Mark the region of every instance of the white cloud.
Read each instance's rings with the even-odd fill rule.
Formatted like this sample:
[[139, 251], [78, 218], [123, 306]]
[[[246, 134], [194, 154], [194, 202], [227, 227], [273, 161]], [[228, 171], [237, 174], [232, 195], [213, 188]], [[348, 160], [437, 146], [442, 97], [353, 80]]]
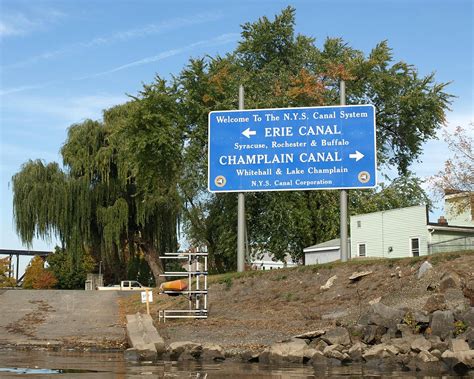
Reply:
[[76, 52], [82, 49], [86, 49], [129, 40], [137, 38], [141, 38], [162, 33], [173, 30], [181, 29], [188, 26], [197, 25], [214, 21], [221, 17], [220, 13], [202, 13], [189, 18], [182, 17], [172, 19], [159, 23], [145, 25], [147, 26], [116, 32], [108, 35], [96, 37], [88, 41], [72, 43], [68, 45], [58, 49], [44, 52], [21, 61], [2, 67], [5, 68], [16, 68], [30, 65], [42, 60], [52, 59], [64, 55]]
[[[162, 52], [156, 55], [147, 57], [131, 62], [112, 68], [108, 70], [71, 79], [78, 81], [102, 76], [133, 67], [160, 61], [167, 58], [190, 51], [197, 47], [207, 47], [218, 46], [237, 41], [239, 36], [237, 33], [227, 33], [210, 39], [196, 42], [183, 47]], [[34, 84], [22, 85], [5, 89], [0, 91], [0, 96], [3, 96], [35, 89], [43, 88], [53, 84], [60, 83], [57, 81], [50, 82]]]
[[97, 77], [113, 73], [133, 67], [160, 61], [167, 58], [190, 51], [195, 48], [204, 46], [206, 47], [222, 45], [231, 42], [235, 42], [240, 35], [236, 33], [227, 33], [211, 39], [196, 42], [183, 47], [162, 52], [156, 55], [147, 57], [121, 65], [108, 70], [77, 78], [77, 80], [80, 80]]
[[66, 14], [54, 9], [49, 9], [41, 7], [36, 9], [30, 9], [29, 14], [18, 12], [7, 12], [3, 10], [0, 22], [0, 38], [30, 34], [31, 33], [45, 28], [49, 25], [56, 22], [64, 17]]
[[8, 97], [4, 99], [4, 107], [9, 109], [10, 112], [21, 112], [22, 116], [33, 114], [39, 119], [44, 116], [51, 117], [48, 121], [51, 123], [62, 124], [63, 128], [73, 123], [80, 122], [85, 119], [89, 118], [94, 119], [101, 119], [103, 110], [112, 106], [123, 103], [129, 98], [125, 95], [95, 94], [73, 98], [69, 98], [47, 97], [43, 96], [37, 97]]
[[0, 90], [0, 96], [3, 96], [12, 94], [26, 91], [34, 89], [38, 89], [43, 88], [53, 83], [51, 82], [47, 83], [30, 85], [26, 85], [15, 87], [9, 88], [2, 90]]

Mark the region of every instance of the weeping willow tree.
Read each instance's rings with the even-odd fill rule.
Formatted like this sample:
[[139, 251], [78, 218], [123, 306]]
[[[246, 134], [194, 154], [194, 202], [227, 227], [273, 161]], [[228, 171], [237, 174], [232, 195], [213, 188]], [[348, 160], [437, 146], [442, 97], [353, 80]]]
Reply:
[[34, 237], [50, 240], [53, 236], [59, 238], [65, 249], [78, 261], [86, 250], [97, 260], [103, 261], [108, 269], [116, 274], [116, 278], [126, 274], [126, 262], [138, 254], [143, 256], [150, 268], [157, 284], [163, 269], [158, 255], [177, 251], [177, 227], [180, 205], [176, 186], [181, 166], [182, 130], [173, 89], [169, 89], [164, 81], [158, 79], [154, 85], [146, 86], [140, 94], [130, 102], [105, 111], [103, 122], [89, 120], [71, 126], [61, 152], [63, 159], [63, 169], [56, 163], [46, 164], [38, 160], [26, 162], [13, 178], [13, 204], [16, 229], [23, 243], [30, 245]]

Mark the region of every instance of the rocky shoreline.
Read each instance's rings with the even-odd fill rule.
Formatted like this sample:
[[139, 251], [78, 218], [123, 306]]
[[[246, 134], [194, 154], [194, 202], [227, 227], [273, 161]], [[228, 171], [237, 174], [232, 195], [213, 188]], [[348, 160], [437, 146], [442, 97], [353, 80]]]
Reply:
[[[218, 281], [213, 285], [211, 317], [206, 320], [183, 320], [157, 325], [151, 317], [140, 322], [146, 329], [136, 329], [136, 335], [145, 338], [139, 344], [127, 342], [124, 331], [125, 319], [118, 320], [117, 315], [143, 311], [143, 305], [134, 297], [120, 298], [121, 308], [105, 312], [103, 307], [91, 317], [90, 313], [77, 313], [71, 304], [80, 304], [86, 308], [95, 309], [91, 304], [107, 304], [115, 307], [117, 295], [106, 299], [98, 293], [41, 291], [7, 291], [2, 294], [2, 301], [9, 304], [0, 340], [0, 349], [75, 351], [124, 351], [126, 359], [134, 361], [153, 361], [160, 360], [183, 361], [198, 360], [209, 361], [257, 362], [269, 366], [305, 365], [319, 371], [331, 366], [355, 365], [381, 371], [407, 371], [440, 374], [447, 373], [474, 374], [474, 260], [470, 254], [449, 256], [442, 261], [433, 259], [434, 268], [428, 261], [403, 261], [398, 264], [348, 265], [330, 269], [310, 268], [272, 272], [240, 278], [228, 288]], [[169, 304], [161, 302], [150, 312], [154, 315]], [[15, 314], [19, 303], [25, 308], [22, 314]], [[31, 323], [33, 314], [38, 321]], [[59, 324], [56, 320], [69, 320]], [[127, 331], [130, 323], [127, 315]]]
[[[371, 309], [362, 322], [350, 327], [337, 326], [327, 330], [316, 330], [273, 344], [260, 352], [248, 351], [235, 354], [216, 344], [206, 343], [202, 344], [190, 341], [174, 342], [167, 346], [161, 345], [156, 356], [141, 355], [142, 359], [160, 359], [177, 361], [192, 360], [221, 361], [230, 359], [276, 365], [291, 364], [308, 364], [317, 367], [354, 364], [365, 364], [375, 367], [404, 371], [436, 372], [438, 374], [445, 372], [454, 372], [458, 374], [465, 374], [474, 368], [474, 329], [470, 325], [474, 325], [474, 306], [459, 312], [437, 310], [430, 314], [423, 312], [413, 313], [390, 307], [380, 303], [372, 304]], [[136, 349], [126, 354], [127, 359], [140, 360]]]
[[[161, 359], [178, 361], [191, 360], [208, 360], [221, 361], [227, 359], [275, 365], [296, 364], [305, 364], [320, 368], [327, 366], [358, 364], [387, 369], [403, 371], [412, 371], [465, 374], [474, 368], [474, 310], [471, 293], [474, 286], [473, 280], [465, 281], [454, 272], [444, 272], [439, 282], [428, 284], [427, 291], [433, 292], [421, 309], [403, 308], [385, 305], [378, 299], [373, 300], [368, 308], [357, 321], [350, 324], [335, 323], [332, 327], [319, 329], [297, 335], [285, 340], [274, 343], [259, 351], [242, 349], [238, 352], [210, 342], [202, 343], [194, 341], [175, 341], [166, 345], [162, 339], [159, 348], [150, 356], [134, 349], [128, 350], [126, 357], [133, 360], [148, 359]], [[425, 261], [416, 274], [419, 280], [434, 267]], [[370, 274], [370, 272], [355, 273], [350, 279], [357, 280]]]

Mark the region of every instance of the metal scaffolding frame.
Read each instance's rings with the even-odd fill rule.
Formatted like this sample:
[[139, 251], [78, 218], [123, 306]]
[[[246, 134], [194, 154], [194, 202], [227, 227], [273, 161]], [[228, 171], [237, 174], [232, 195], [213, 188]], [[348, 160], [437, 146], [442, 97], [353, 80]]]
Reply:
[[186, 310], [174, 310], [168, 309], [159, 311], [159, 321], [166, 322], [166, 319], [179, 318], [185, 318], [204, 319], [208, 317], [208, 253], [198, 253], [191, 253], [169, 254], [160, 257], [160, 259], [165, 259], [188, 260], [188, 268], [187, 272], [165, 272], [159, 276], [166, 277], [187, 277], [188, 281], [188, 285], [186, 290], [176, 291], [166, 290], [160, 293], [171, 295], [187, 295], [190, 307]]

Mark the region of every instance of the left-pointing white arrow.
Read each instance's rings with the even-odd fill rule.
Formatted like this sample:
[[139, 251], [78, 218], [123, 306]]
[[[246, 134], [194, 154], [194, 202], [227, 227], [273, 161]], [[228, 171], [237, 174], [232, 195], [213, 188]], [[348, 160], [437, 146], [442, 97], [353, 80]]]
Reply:
[[249, 128], [248, 128], [241, 133], [248, 138], [250, 138], [250, 136], [256, 135], [256, 131], [249, 130], [251, 129]]
[[356, 150], [356, 152], [352, 154], [349, 154], [349, 158], [354, 159], [357, 161], [358, 161], [364, 157], [364, 154], [363, 154]]

